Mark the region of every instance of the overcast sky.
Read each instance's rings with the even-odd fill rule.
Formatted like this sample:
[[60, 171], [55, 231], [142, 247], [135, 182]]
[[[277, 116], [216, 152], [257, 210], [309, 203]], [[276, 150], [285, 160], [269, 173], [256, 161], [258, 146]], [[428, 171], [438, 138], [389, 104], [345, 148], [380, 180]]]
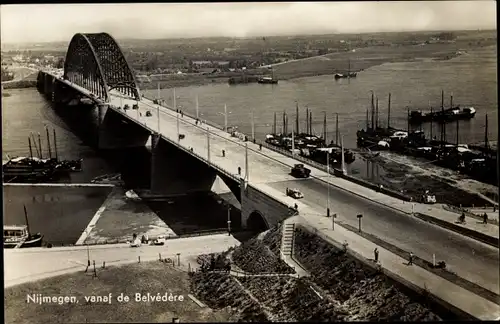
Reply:
[[108, 32], [118, 39], [129, 38], [163, 38], [225, 36], [243, 37], [248, 36], [257, 36], [391, 31], [418, 30], [496, 29], [496, 3], [492, 1], [432, 1], [428, 2], [413, 1], [409, 2], [382, 2], [258, 3], [246, 3], [118, 4], [77, 4], [1, 5], [1, 42], [30, 42], [69, 41], [74, 33]]

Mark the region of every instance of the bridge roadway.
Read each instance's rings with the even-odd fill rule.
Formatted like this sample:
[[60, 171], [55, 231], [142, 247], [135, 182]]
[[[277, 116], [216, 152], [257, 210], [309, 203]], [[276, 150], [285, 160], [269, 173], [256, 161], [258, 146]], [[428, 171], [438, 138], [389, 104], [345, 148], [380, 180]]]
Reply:
[[[326, 173], [311, 167], [314, 178], [304, 179], [296, 179], [289, 175], [290, 169], [296, 161], [281, 154], [264, 148], [260, 152], [256, 144], [248, 143], [249, 184], [275, 197], [292, 205], [296, 202], [285, 195], [285, 188], [297, 188], [302, 191], [305, 197], [297, 202], [302, 217], [324, 217], [326, 209], [328, 190], [331, 212], [338, 214], [337, 221], [358, 227], [357, 214], [363, 214], [362, 225], [363, 231], [374, 235], [406, 251], [411, 251], [421, 258], [431, 261], [434, 253], [437, 260], [445, 260], [449, 268], [461, 277], [493, 292], [499, 295], [499, 254], [496, 248], [423, 221], [372, 200], [361, 197], [339, 187], [339, 185], [361, 191], [365, 188], [326, 174]], [[158, 131], [158, 113], [160, 117], [160, 132], [165, 139], [187, 151], [193, 148], [193, 156], [208, 160], [208, 146], [207, 131], [210, 137], [210, 163], [237, 178], [237, 167], [241, 167], [243, 176], [245, 172], [245, 144], [224, 131], [204, 124], [195, 125], [195, 121], [188, 116], [180, 117], [175, 111], [155, 105], [149, 100], [142, 100], [139, 104], [139, 110], [116, 110], [129, 119], [141, 124], [153, 131]], [[123, 98], [114, 93], [110, 104], [116, 106], [127, 104], [131, 107], [137, 101]], [[185, 134], [185, 139], [177, 140], [177, 124], [181, 134]], [[144, 117], [147, 110], [151, 111], [152, 117]], [[72, 85], [85, 93], [89, 92], [76, 85]], [[226, 152], [226, 157], [221, 157], [223, 148]], [[381, 200], [386, 198], [383, 194], [378, 194]], [[326, 182], [333, 184], [328, 189]]]

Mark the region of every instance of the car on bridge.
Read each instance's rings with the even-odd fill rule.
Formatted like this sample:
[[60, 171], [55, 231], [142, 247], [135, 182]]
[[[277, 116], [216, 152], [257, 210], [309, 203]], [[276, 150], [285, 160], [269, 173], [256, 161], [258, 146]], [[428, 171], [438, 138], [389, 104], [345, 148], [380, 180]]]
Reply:
[[293, 189], [286, 188], [286, 192], [287, 196], [291, 197], [295, 199], [300, 199], [304, 197], [302, 193], [297, 189], [293, 188]]
[[291, 175], [297, 178], [307, 178], [310, 176], [311, 170], [303, 166], [305, 165], [302, 164], [295, 164], [293, 168], [291, 170]]

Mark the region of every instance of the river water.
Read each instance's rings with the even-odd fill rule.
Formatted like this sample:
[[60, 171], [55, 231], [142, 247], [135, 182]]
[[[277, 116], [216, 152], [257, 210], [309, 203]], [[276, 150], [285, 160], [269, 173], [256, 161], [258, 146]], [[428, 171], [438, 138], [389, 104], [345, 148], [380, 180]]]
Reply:
[[[442, 88], [445, 92], [445, 102], [449, 104], [449, 95], [453, 93], [454, 103], [474, 106], [478, 112], [473, 120], [460, 122], [460, 142], [472, 143], [484, 140], [485, 115], [489, 116], [489, 140], [497, 140], [498, 126], [496, 47], [479, 49], [448, 61], [421, 60], [416, 62], [394, 63], [376, 66], [359, 73], [356, 79], [336, 81], [329, 75], [282, 81], [277, 85], [252, 84], [233, 86], [217, 84], [176, 88], [177, 105], [186, 112], [195, 115], [195, 96], [198, 95], [201, 118], [224, 125], [224, 104], [228, 105], [228, 125], [237, 126], [244, 133], [251, 134], [251, 113], [254, 115], [256, 137], [261, 139], [271, 131], [274, 112], [278, 115], [278, 130], [281, 126], [281, 114], [286, 110], [289, 115], [289, 128], [295, 123], [295, 100], [299, 102], [301, 119], [300, 128], [305, 129], [305, 104], [313, 114], [313, 130], [320, 135], [323, 130], [323, 115], [326, 111], [328, 140], [335, 138], [335, 113], [339, 113], [339, 130], [343, 136], [346, 147], [355, 147], [357, 130], [366, 126], [366, 110], [370, 105], [370, 89], [379, 96], [380, 124], [387, 125], [387, 94], [392, 93], [391, 126], [406, 128], [406, 105], [425, 109], [430, 103], [435, 107], [440, 105]], [[119, 166], [98, 154], [79, 137], [75, 135], [70, 126], [53, 109], [51, 103], [34, 89], [8, 90], [11, 96], [2, 98], [3, 135], [2, 139], [3, 153], [12, 156], [29, 155], [28, 138], [30, 132], [40, 133], [44, 148], [43, 155], [47, 156], [45, 126], [56, 129], [58, 154], [63, 159], [84, 158], [84, 172], [71, 174], [71, 178], [60, 181], [77, 183], [88, 182], [97, 176], [147, 165], [147, 153], [142, 161], [124, 159]], [[41, 218], [32, 224], [57, 223], [61, 218], [62, 209], [70, 210], [73, 205], [90, 211], [78, 221], [84, 225], [106, 195], [105, 190], [84, 190], [70, 195], [71, 199], [63, 197], [73, 189], [64, 188], [62, 192], [51, 192], [49, 199], [37, 189], [15, 190], [4, 186], [4, 213], [11, 216], [3, 221], [23, 223], [22, 205], [26, 204]], [[360, 159], [348, 168], [366, 179], [370, 171]], [[159, 95], [168, 102], [173, 102], [173, 89], [163, 89]], [[65, 202], [58, 210], [48, 208], [47, 200]], [[447, 134], [450, 141], [455, 142], [455, 125], [450, 125]], [[147, 97], [157, 97], [157, 90], [143, 90]], [[131, 185], [147, 186], [147, 180], [142, 176], [140, 181]], [[436, 126], [433, 134], [439, 134]]]
[[[370, 106], [370, 89], [379, 97], [380, 125], [387, 125], [387, 111], [388, 93], [391, 92], [391, 126], [403, 128], [407, 127], [407, 106], [426, 110], [430, 104], [435, 108], [441, 106], [441, 90], [445, 91], [445, 108], [452, 95], [454, 104], [474, 106], [478, 112], [473, 120], [460, 122], [459, 142], [470, 143], [484, 140], [485, 114], [489, 119], [489, 140], [496, 140], [498, 131], [497, 80], [497, 54], [496, 47], [487, 47], [468, 53], [447, 61], [422, 60], [417, 62], [389, 63], [373, 67], [359, 73], [356, 79], [335, 81], [332, 75], [327, 75], [280, 81], [278, 85], [265, 85], [254, 83], [243, 85], [214, 84], [202, 86], [193, 86], [176, 89], [177, 105], [189, 114], [195, 114], [195, 96], [198, 95], [200, 118], [210, 120], [224, 126], [224, 104], [227, 104], [228, 126], [238, 126], [241, 131], [251, 135], [251, 115], [253, 110], [256, 137], [261, 139], [271, 132], [274, 113], [277, 113], [277, 123], [280, 130], [283, 111], [287, 111], [290, 130], [295, 122], [295, 100], [299, 103], [300, 127], [305, 130], [305, 105], [313, 112], [313, 129], [318, 135], [323, 133], [324, 112], [327, 116], [327, 131], [328, 141], [335, 138], [335, 113], [339, 113], [339, 131], [344, 137], [344, 142], [347, 147], [356, 147], [356, 131], [366, 126], [366, 111]], [[169, 103], [173, 103], [173, 89], [162, 89], [159, 95]], [[456, 135], [456, 124], [447, 126], [447, 139], [455, 143]], [[158, 97], [157, 90], [143, 90], [144, 94], [149, 97]], [[433, 134], [440, 132], [436, 124]], [[424, 131], [429, 134], [428, 126], [424, 126]]]

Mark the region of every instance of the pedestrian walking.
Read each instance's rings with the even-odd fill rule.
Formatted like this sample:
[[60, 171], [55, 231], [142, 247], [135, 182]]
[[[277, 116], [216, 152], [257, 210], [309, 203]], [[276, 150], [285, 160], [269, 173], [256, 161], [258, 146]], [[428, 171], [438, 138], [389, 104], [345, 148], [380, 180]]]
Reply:
[[259, 144], [259, 149], [261, 152], [262, 148], [262, 144]]
[[414, 256], [412, 252], [410, 252], [409, 255], [409, 260], [408, 265], [413, 265], [413, 258]]
[[488, 216], [486, 212], [483, 214], [483, 224], [487, 224]]
[[222, 150], [222, 157], [225, 157], [225, 150]]
[[238, 167], [238, 175], [241, 175], [241, 167]]
[[459, 222], [461, 223], [465, 223], [465, 213], [463, 212], [459, 218]]
[[379, 253], [378, 248], [375, 248], [374, 251], [374, 257], [376, 264], [378, 261]]

